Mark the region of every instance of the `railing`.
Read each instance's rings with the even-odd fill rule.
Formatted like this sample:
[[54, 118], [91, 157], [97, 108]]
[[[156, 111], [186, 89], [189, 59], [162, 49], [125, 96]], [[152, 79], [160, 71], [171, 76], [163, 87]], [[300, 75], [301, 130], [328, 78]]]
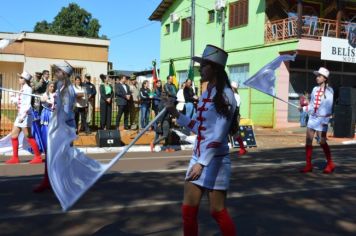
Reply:
[[[320, 40], [322, 36], [332, 37], [336, 37], [336, 26], [337, 28], [336, 20], [325, 19], [321, 18], [307, 16], [303, 16], [302, 20], [301, 35], [302, 38], [307, 38], [311, 39]], [[288, 18], [269, 22], [265, 24], [265, 42], [268, 43], [295, 38], [297, 37], [297, 20], [296, 16], [291, 18]], [[356, 23], [346, 22], [341, 22], [340, 27], [340, 38], [347, 38], [350, 31], [356, 27]]]

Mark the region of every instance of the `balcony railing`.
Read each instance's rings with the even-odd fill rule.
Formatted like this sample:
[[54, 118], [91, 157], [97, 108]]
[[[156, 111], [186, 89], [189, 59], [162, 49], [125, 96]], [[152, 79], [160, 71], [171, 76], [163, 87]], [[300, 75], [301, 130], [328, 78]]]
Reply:
[[[301, 33], [301, 37], [310, 39], [321, 40], [322, 36], [332, 37], [336, 37], [336, 29], [337, 25], [336, 20], [324, 19], [315, 17], [303, 16], [302, 21]], [[268, 43], [284, 40], [295, 38], [297, 37], [297, 18], [293, 17], [292, 18], [288, 18], [274, 21], [266, 23], [265, 28], [265, 42]], [[340, 33], [339, 38], [348, 38], [348, 34], [356, 27], [356, 23], [342, 21], [340, 25]]]

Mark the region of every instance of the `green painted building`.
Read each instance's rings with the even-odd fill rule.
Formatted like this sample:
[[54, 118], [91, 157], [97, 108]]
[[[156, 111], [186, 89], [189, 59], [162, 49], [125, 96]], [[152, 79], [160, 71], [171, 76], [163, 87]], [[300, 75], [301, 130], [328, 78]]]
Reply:
[[[239, 92], [242, 100], [241, 113], [242, 117], [250, 118], [255, 125], [267, 127], [278, 127], [295, 125], [299, 118], [299, 114], [296, 109], [267, 95], [250, 88], [244, 87], [243, 82], [255, 73], [263, 66], [281, 54], [297, 52], [297, 57], [295, 62], [283, 64], [277, 73], [277, 95], [285, 100], [298, 104], [298, 95], [306, 91], [311, 91], [314, 84], [312, 72], [321, 66], [325, 66], [330, 69], [336, 81], [333, 86], [337, 89], [345, 84], [356, 85], [356, 75], [355, 64], [342, 61], [335, 61], [327, 59], [321, 60], [321, 52], [322, 36], [345, 42], [353, 25], [356, 8], [355, 1], [318, 1], [254, 0], [232, 0], [228, 1], [206, 0], [195, 0], [194, 55], [201, 55], [207, 43], [222, 47], [224, 41], [224, 48], [229, 54], [226, 70], [231, 80], [237, 81], [240, 85]], [[188, 75], [191, 53], [192, 41], [192, 0], [163, 0], [152, 14], [149, 20], [156, 20], [161, 22], [161, 34], [160, 77], [165, 78], [169, 72], [169, 60], [173, 59], [179, 82], [185, 81]], [[198, 65], [194, 65], [195, 71], [195, 84], [199, 85]], [[225, 24], [225, 33], [223, 38], [223, 20]]]

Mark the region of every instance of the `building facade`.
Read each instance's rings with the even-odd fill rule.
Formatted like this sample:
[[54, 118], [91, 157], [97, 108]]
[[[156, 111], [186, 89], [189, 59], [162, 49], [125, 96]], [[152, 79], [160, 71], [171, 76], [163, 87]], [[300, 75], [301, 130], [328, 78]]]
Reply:
[[[342, 61], [336, 61], [330, 58], [321, 58], [321, 50], [323, 39], [335, 40], [335, 44], [341, 40], [346, 42], [355, 26], [356, 1], [329, 0], [325, 1], [313, 0], [287, 0], [231, 0], [227, 1], [211, 0], [195, 0], [194, 55], [201, 55], [207, 43], [222, 47], [222, 44], [229, 55], [226, 69], [231, 80], [239, 82], [240, 87], [239, 92], [242, 100], [241, 113], [242, 117], [249, 118], [257, 125], [267, 127], [282, 127], [295, 125], [299, 118], [298, 110], [287, 104], [255, 90], [244, 86], [243, 82], [255, 73], [263, 66], [281, 54], [292, 54], [297, 53], [296, 62], [283, 63], [277, 72], [276, 86], [277, 96], [287, 101], [298, 103], [298, 95], [306, 91], [310, 92], [315, 83], [312, 72], [322, 66], [326, 67], [332, 72], [331, 83], [337, 93], [339, 86], [356, 86], [356, 80], [355, 55], [350, 54], [349, 58]], [[191, 55], [192, 21], [192, 12], [191, 1], [181, 0], [163, 0], [152, 14], [149, 20], [156, 20], [161, 22], [161, 53], [160, 64], [161, 78], [165, 78], [169, 71], [169, 60], [173, 59], [180, 83], [187, 78]], [[194, 65], [195, 83], [199, 83], [198, 65]]]

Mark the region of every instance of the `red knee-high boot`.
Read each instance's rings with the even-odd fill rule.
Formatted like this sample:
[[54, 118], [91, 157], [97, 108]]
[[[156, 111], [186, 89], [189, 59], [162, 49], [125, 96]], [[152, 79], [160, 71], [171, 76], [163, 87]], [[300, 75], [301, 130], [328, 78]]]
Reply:
[[326, 157], [327, 161], [327, 165], [323, 172], [327, 174], [329, 174], [333, 172], [335, 168], [335, 164], [333, 162], [331, 155], [330, 149], [328, 144], [326, 143], [324, 144], [320, 144], [320, 145], [322, 148]]
[[228, 213], [226, 208], [222, 209], [224, 210], [218, 211], [213, 211], [211, 214], [218, 224], [220, 228], [220, 230], [223, 236], [236, 236], [236, 234], [237, 234], [235, 225], [233, 221]]
[[41, 153], [40, 152], [37, 144], [34, 138], [32, 137], [30, 138], [27, 139], [27, 140], [31, 147], [34, 153], [34, 158], [28, 163], [33, 164], [38, 164], [43, 162], [41, 157]]
[[312, 149], [313, 149], [312, 145], [307, 145], [305, 146], [306, 156], [306, 166], [302, 169], [299, 171], [302, 173], [312, 172], [313, 168], [311, 161], [312, 157]]
[[236, 138], [236, 140], [239, 144], [240, 149], [239, 151], [239, 155], [241, 156], [247, 153], [247, 151], [244, 146], [242, 138], [240, 136]]
[[15, 138], [11, 138], [12, 146], [13, 150], [13, 154], [12, 158], [6, 161], [5, 163], [8, 164], [17, 164], [19, 163], [18, 150], [19, 142], [17, 137]]
[[181, 207], [182, 212], [183, 224], [183, 228], [184, 236], [198, 236], [198, 222], [197, 218], [198, 212], [198, 207], [196, 206], [182, 205], [182, 209]]
[[33, 192], [38, 193], [44, 192], [46, 190], [51, 188], [51, 186], [49, 180], [47, 168], [47, 163], [45, 160], [45, 168], [44, 177], [42, 181], [37, 187], [33, 189]]

